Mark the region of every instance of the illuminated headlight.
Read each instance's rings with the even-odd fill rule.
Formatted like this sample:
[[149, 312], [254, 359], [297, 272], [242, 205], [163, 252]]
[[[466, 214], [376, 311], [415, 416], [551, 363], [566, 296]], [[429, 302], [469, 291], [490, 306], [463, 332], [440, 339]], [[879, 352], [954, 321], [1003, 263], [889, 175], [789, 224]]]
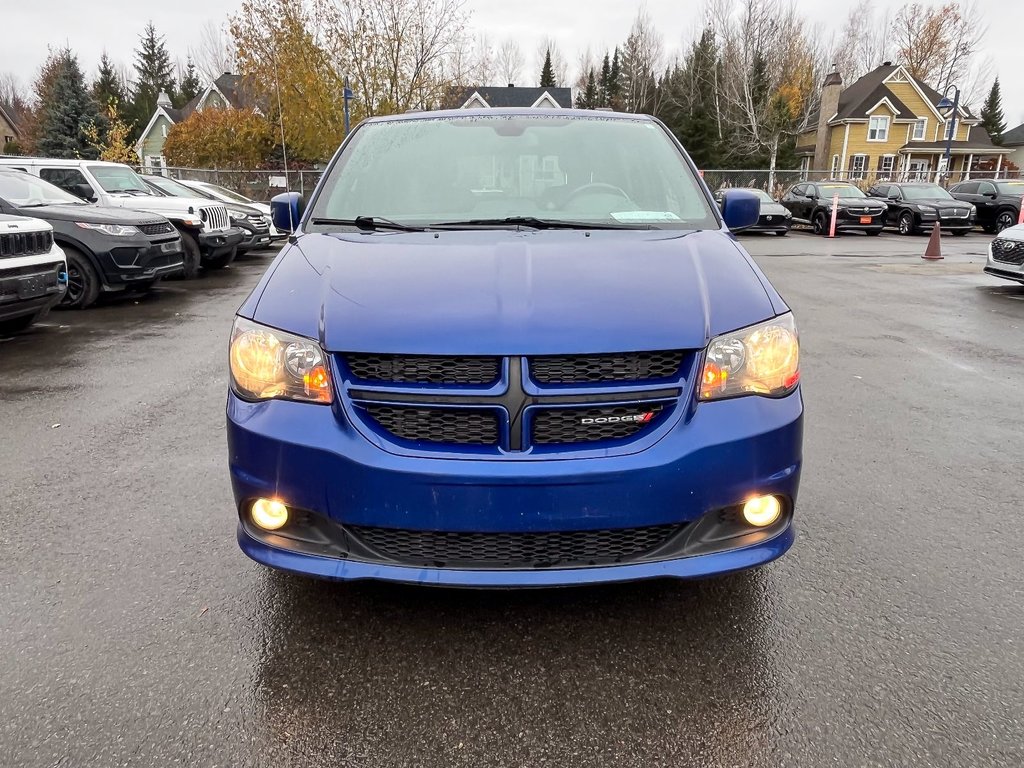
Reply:
[[131, 236], [138, 235], [139, 231], [135, 226], [131, 226], [112, 224], [101, 224], [82, 222], [76, 222], [76, 226], [85, 229], [98, 231], [111, 236]]
[[790, 394], [799, 383], [799, 345], [796, 325], [792, 314], [788, 313], [772, 320], [715, 338], [708, 346], [701, 380], [699, 398], [706, 401], [748, 395], [779, 397]]
[[319, 344], [315, 341], [264, 326], [242, 318], [236, 318], [232, 333], [229, 356], [232, 388], [241, 397], [251, 400], [283, 399], [326, 404], [332, 401], [333, 391], [325, 354]]

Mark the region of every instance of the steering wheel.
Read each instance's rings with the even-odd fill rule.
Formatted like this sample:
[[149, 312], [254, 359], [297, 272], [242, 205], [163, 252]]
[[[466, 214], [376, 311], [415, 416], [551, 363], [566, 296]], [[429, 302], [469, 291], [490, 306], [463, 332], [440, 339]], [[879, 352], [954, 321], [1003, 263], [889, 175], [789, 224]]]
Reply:
[[600, 182], [593, 182], [584, 185], [571, 192], [566, 200], [568, 204], [580, 196], [604, 193], [608, 193], [617, 195], [628, 201], [631, 199], [625, 191], [613, 184]]

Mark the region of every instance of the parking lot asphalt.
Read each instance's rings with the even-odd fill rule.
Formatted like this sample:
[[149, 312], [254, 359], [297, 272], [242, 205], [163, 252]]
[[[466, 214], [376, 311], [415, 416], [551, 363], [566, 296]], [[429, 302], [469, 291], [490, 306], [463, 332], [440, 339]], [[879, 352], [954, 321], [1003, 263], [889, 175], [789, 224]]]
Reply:
[[923, 263], [925, 238], [848, 236], [831, 242], [796, 233], [786, 238], [748, 236], [743, 241], [798, 315], [802, 341], [806, 419], [805, 461], [796, 546], [784, 559], [755, 572], [695, 583], [658, 582], [560, 591], [473, 592], [315, 582], [269, 572], [249, 561], [236, 548], [223, 423], [227, 337], [233, 313], [270, 260], [249, 260], [191, 283], [168, 283], [146, 298], [111, 303], [83, 313], [54, 313], [30, 332], [0, 342], [0, 763], [7, 766], [839, 766], [1018, 766], [1024, 763], [1024, 660], [1020, 458], [1024, 451], [1024, 287], [982, 275], [986, 237], [944, 238], [945, 261]]

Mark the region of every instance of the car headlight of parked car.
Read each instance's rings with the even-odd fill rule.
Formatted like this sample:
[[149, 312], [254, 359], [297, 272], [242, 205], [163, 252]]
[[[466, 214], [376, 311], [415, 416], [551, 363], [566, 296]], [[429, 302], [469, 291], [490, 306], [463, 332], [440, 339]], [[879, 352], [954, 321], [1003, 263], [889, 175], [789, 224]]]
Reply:
[[799, 344], [795, 320], [790, 312], [769, 321], [714, 338], [708, 346], [701, 380], [700, 399], [706, 401], [748, 395], [779, 397], [790, 394], [799, 383]]
[[935, 217], [938, 215], [938, 211], [936, 207], [932, 206], [924, 205], [917, 205], [916, 207], [922, 217], [927, 218], [931, 217]]
[[333, 390], [325, 353], [316, 341], [291, 334], [237, 317], [232, 332], [229, 355], [232, 388], [240, 397], [250, 400], [283, 399], [324, 404], [332, 402]]
[[247, 214], [239, 212], [232, 212], [228, 215], [232, 221], [246, 221], [250, 218]]
[[101, 224], [82, 222], [76, 222], [76, 225], [81, 228], [97, 231], [113, 236], [133, 236], [139, 234], [139, 230], [134, 226], [111, 224]]

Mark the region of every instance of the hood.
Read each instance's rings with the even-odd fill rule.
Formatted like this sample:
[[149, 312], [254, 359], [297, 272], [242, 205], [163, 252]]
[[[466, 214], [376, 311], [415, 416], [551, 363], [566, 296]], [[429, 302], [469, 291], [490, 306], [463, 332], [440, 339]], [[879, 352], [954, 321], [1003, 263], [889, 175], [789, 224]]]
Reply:
[[[876, 198], [867, 197], [863, 198], [840, 198], [838, 203], [840, 208], [864, 208], [887, 209], [887, 203]], [[828, 204], [831, 204], [831, 198], [827, 197], [822, 197], [823, 201]]]
[[305, 234], [281, 253], [257, 300], [248, 302], [238, 312], [258, 322], [319, 340], [328, 351], [424, 354], [550, 354], [615, 352], [704, 347], [711, 336], [762, 321], [777, 314], [766, 289], [747, 254], [724, 232], [528, 231], [485, 230], [456, 232]]
[[211, 199], [207, 204], [219, 204], [224, 206], [229, 212], [242, 213], [251, 216], [255, 216], [262, 215], [262, 211], [258, 210], [255, 206], [248, 205]]
[[923, 205], [940, 208], [969, 209], [972, 204], [954, 199], [942, 198], [927, 198], [925, 199], [903, 200], [903, 204], [910, 206], [919, 205]]
[[92, 205], [52, 205], [20, 209], [23, 213], [52, 221], [66, 221], [105, 224], [134, 225], [163, 222], [164, 218], [159, 218], [150, 213], [139, 212]]
[[112, 204], [122, 208], [141, 210], [154, 210], [158, 211], [167, 210], [177, 212], [187, 211], [190, 207], [195, 212], [204, 207], [219, 206], [223, 208], [224, 204], [218, 201], [199, 198], [192, 198], [157, 195], [133, 195], [113, 193], [109, 195]]
[[790, 214], [789, 210], [777, 202], [770, 203], [762, 201], [760, 205], [760, 211], [762, 215], [779, 215], [784, 216]]

